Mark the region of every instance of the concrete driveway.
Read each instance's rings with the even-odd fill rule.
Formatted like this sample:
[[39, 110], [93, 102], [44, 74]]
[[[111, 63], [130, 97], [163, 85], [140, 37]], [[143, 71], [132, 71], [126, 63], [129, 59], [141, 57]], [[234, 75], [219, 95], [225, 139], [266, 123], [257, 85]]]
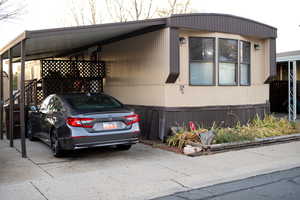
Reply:
[[[0, 141], [0, 197], [5, 200], [26, 199], [34, 200], [39, 199], [43, 200], [78, 199], [148, 199], [157, 197], [223, 182], [235, 180], [264, 173], [300, 166], [300, 142], [295, 142], [229, 152], [193, 158], [154, 148], [141, 144], [135, 145], [130, 151], [117, 151], [106, 148], [83, 150], [73, 153], [70, 157], [61, 159], [55, 158], [51, 155], [49, 148], [40, 142], [27, 142], [29, 159], [22, 159], [18, 151], [13, 148], [9, 148], [8, 141]], [[20, 141], [16, 140], [15, 144], [19, 150]]]

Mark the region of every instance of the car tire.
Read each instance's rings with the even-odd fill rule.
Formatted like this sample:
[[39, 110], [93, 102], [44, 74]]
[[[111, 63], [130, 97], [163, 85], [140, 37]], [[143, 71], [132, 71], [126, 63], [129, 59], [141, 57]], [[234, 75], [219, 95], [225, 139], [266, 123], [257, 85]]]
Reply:
[[116, 149], [117, 147], [117, 150], [125, 151], [130, 149], [132, 145], [117, 145]]
[[61, 148], [60, 143], [59, 145], [57, 134], [55, 129], [54, 128], [51, 132], [50, 136], [50, 140], [51, 144], [50, 147], [53, 154], [53, 156], [58, 157], [63, 157], [64, 155], [64, 153], [62, 149]]
[[31, 141], [36, 141], [37, 139], [37, 138], [33, 136], [33, 133], [31, 121], [29, 121], [31, 120], [27, 121], [26, 126], [27, 138]]

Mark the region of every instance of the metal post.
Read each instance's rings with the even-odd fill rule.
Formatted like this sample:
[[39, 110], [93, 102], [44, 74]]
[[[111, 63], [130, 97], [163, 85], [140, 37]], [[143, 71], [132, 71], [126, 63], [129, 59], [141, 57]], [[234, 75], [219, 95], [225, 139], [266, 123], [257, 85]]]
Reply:
[[0, 139], [3, 140], [3, 112], [4, 99], [3, 96], [3, 62], [2, 55], [0, 55]]
[[293, 112], [294, 110], [293, 115], [293, 121], [295, 121], [297, 117], [297, 70], [296, 61], [293, 61]]
[[290, 122], [291, 120], [291, 86], [290, 88], [291, 84], [291, 77], [290, 70], [291, 72], [290, 67], [290, 61], [288, 61], [288, 118]]
[[19, 101], [20, 109], [20, 123], [21, 139], [21, 143], [22, 157], [25, 158], [27, 157], [26, 152], [26, 147], [25, 128], [25, 65], [26, 55], [25, 48], [26, 42], [24, 39], [21, 43], [21, 71], [20, 76], [21, 74], [20, 81], [20, 103]]
[[14, 126], [13, 123], [14, 118], [13, 115], [14, 107], [13, 90], [13, 72], [12, 55], [12, 49], [10, 49], [8, 50], [9, 66], [9, 109], [9, 131], [10, 143], [10, 147], [12, 147], [14, 146], [13, 141], [14, 133], [13, 135], [13, 130]]

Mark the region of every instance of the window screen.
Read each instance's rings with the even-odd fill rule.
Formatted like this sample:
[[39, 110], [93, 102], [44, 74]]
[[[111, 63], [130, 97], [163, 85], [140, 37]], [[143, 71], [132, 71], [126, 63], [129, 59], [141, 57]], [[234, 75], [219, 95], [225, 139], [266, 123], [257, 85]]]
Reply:
[[190, 66], [190, 84], [193, 85], [212, 85], [214, 82], [213, 78], [214, 76], [214, 68], [215, 48], [215, 44], [214, 46], [215, 41], [214, 38], [209, 38], [193, 37], [189, 39], [189, 44]]
[[250, 57], [251, 51], [251, 46], [250, 42], [240, 41], [240, 85], [250, 85], [250, 63], [251, 55]]
[[219, 85], [236, 85], [237, 83], [237, 75], [238, 55], [238, 42], [237, 40], [227, 39], [219, 39], [218, 57], [219, 63]]

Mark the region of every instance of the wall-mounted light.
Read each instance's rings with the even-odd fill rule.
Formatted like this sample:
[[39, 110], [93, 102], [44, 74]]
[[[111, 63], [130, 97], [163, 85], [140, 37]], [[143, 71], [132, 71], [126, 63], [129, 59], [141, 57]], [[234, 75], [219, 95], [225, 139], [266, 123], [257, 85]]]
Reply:
[[256, 50], [260, 50], [261, 49], [261, 45], [256, 43], [255, 45], [254, 43], [254, 49]]
[[186, 44], [187, 41], [185, 37], [180, 37], [179, 40], [180, 44]]

